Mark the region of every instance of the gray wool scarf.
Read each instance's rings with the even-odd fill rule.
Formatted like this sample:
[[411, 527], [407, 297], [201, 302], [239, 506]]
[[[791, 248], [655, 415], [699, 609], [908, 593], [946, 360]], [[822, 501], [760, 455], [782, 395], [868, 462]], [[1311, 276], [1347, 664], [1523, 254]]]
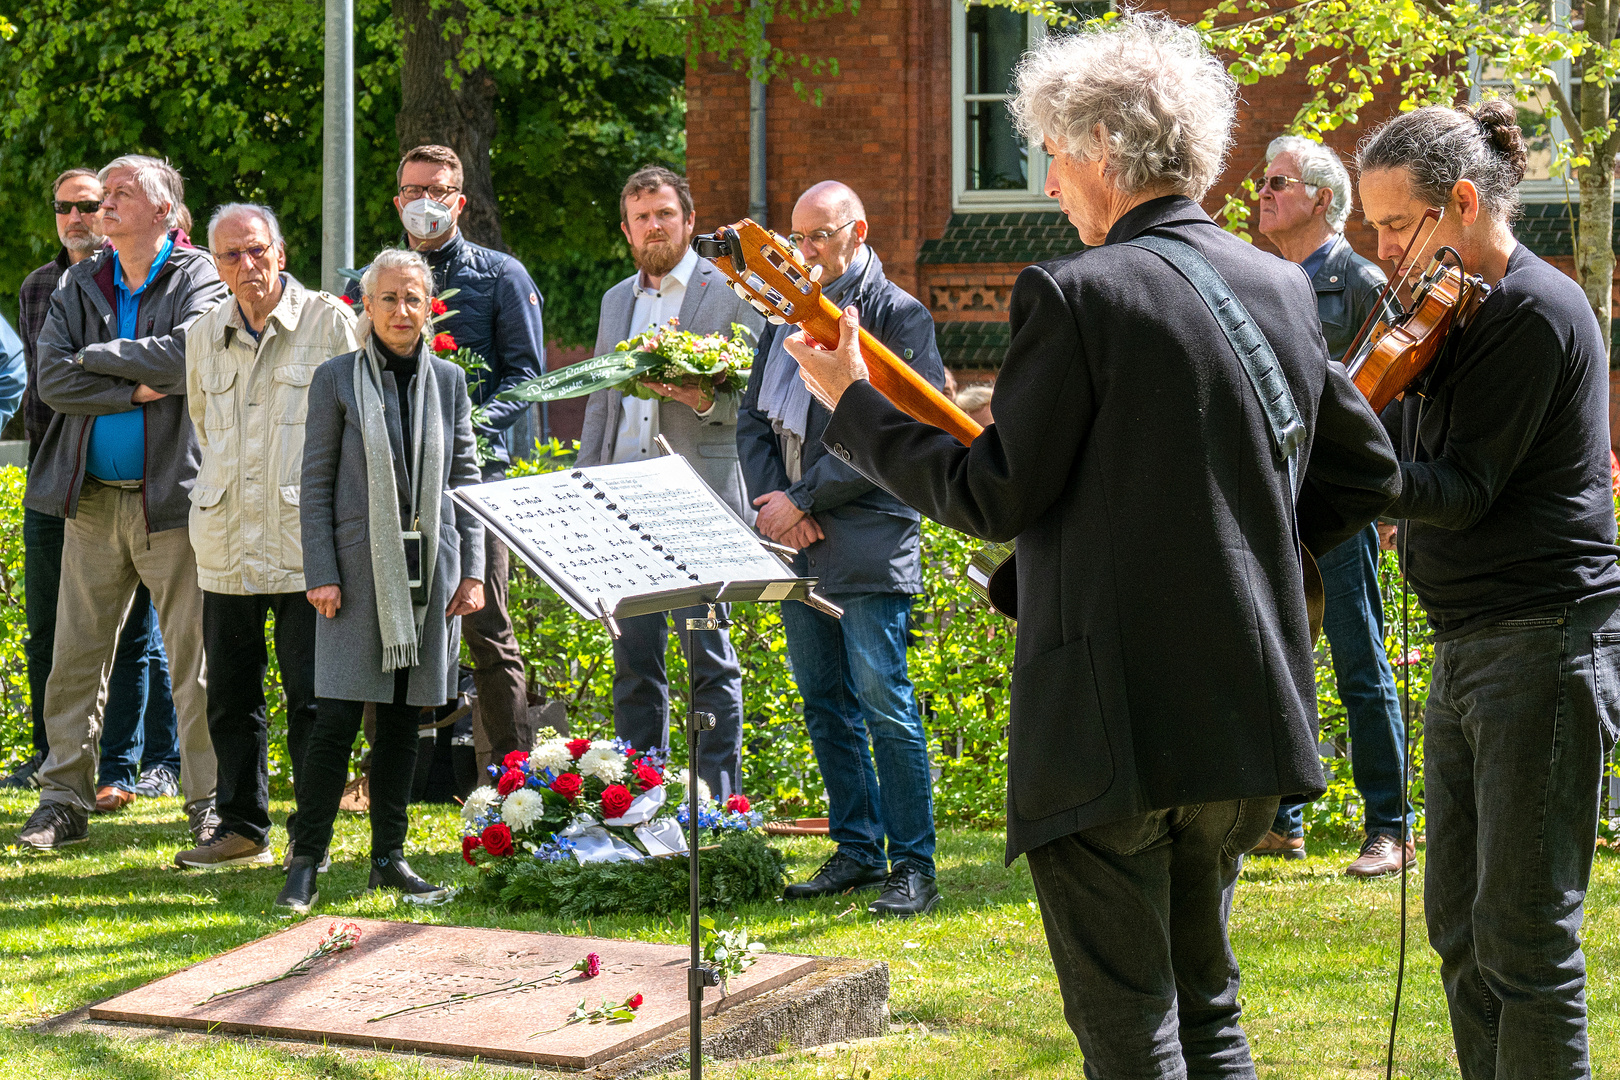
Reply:
[[[408, 469], [412, 492], [411, 527], [422, 534], [421, 586], [414, 591], [409, 585], [391, 445], [385, 419], [381, 361], [373, 334], [367, 334], [364, 349], [355, 357], [354, 392], [360, 410], [368, 489], [370, 544], [374, 590], [383, 650], [382, 671], [416, 667], [421, 635], [427, 616], [437, 558], [443, 478], [443, 425], [431, 354], [425, 338], [419, 344], [412, 413], [412, 431], [403, 433], [414, 468]], [[395, 387], [401, 396], [412, 388]]]

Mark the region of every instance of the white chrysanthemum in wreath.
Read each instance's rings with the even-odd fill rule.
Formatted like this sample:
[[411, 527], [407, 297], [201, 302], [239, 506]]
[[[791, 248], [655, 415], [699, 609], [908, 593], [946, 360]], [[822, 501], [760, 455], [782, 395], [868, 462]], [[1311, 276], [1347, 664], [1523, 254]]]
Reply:
[[464, 820], [469, 822], [473, 821], [485, 813], [493, 802], [499, 797], [495, 788], [488, 786], [482, 786], [470, 793], [463, 804], [461, 813]]
[[626, 764], [624, 755], [609, 742], [597, 742], [579, 759], [578, 770], [584, 776], [593, 777], [608, 785], [622, 781], [626, 774]]
[[573, 758], [564, 740], [558, 739], [545, 742], [532, 751], [529, 759], [531, 768], [537, 775], [543, 770], [550, 770], [554, 775], [563, 772], [572, 764]]
[[506, 798], [501, 808], [501, 819], [515, 833], [524, 833], [540, 819], [544, 812], [544, 799], [538, 792], [526, 787], [512, 792]]
[[[709, 787], [700, 777], [698, 783], [698, 792], [700, 804], [707, 805], [711, 800], [711, 795]], [[688, 785], [688, 770], [682, 769], [676, 777], [677, 782], [684, 786]]]

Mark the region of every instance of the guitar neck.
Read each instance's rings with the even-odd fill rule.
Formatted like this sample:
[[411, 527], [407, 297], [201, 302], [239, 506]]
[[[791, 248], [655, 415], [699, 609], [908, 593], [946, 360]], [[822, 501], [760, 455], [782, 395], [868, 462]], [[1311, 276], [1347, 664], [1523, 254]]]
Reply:
[[[968, 446], [983, 429], [937, 389], [863, 328], [858, 342], [872, 385], [896, 407], [918, 421], [940, 428]], [[836, 348], [839, 337], [840, 309], [823, 296], [818, 307], [811, 310], [800, 324], [806, 334], [828, 349]]]

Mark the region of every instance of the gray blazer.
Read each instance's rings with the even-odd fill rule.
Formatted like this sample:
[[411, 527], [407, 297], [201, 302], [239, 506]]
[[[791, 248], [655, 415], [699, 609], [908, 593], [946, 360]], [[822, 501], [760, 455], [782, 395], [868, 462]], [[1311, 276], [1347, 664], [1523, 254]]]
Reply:
[[[736, 433], [737, 406], [742, 385], [735, 392], [721, 395], [711, 413], [702, 419], [689, 407], [670, 400], [660, 403], [659, 430], [721, 498], [751, 524], [756, 514], [747, 503], [737, 454]], [[711, 264], [701, 259], [687, 286], [679, 317], [679, 329], [699, 334], [720, 332], [729, 336], [732, 322], [745, 326], [758, 337], [766, 321], [732, 291], [723, 275]], [[612, 463], [622, 412], [623, 394], [612, 389], [597, 392], [588, 397], [580, 442], [579, 466]], [[636, 274], [610, 288], [602, 299], [595, 355], [604, 355], [631, 333]]]
[[[331, 359], [316, 370], [309, 388], [300, 510], [306, 587], [341, 586], [341, 607], [333, 619], [317, 617], [315, 690], [318, 697], [391, 703], [394, 698], [394, 673], [382, 671], [382, 644], [376, 611], [369, 540], [369, 500], [363, 436], [353, 386], [354, 352]], [[455, 684], [451, 677], [460, 653], [459, 620], [441, 615], [462, 578], [484, 578], [484, 529], [475, 517], [457, 507], [446, 493], [441, 496], [439, 544], [428, 615], [417, 664], [409, 674], [407, 703], [435, 707], [453, 696]], [[464, 372], [452, 362], [433, 359], [442, 415], [453, 420], [445, 426], [441, 489], [480, 483]], [[410, 497], [404, 470], [404, 444], [393, 374], [382, 373], [385, 412], [402, 515], [407, 517]]]

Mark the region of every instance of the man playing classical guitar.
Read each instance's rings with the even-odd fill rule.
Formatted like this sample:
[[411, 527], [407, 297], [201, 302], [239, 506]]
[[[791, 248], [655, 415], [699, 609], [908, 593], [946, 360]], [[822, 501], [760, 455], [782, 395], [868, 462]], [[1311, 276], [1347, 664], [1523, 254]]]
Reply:
[[[1225, 931], [1241, 856], [1265, 835], [1283, 795], [1319, 795], [1324, 785], [1316, 748], [1314, 674], [1296, 537], [1293, 482], [1299, 482], [1298, 538], [1322, 551], [1362, 530], [1399, 490], [1389, 438], [1315, 332], [1301, 333], [1299, 314], [1315, 301], [1300, 271], [1223, 232], [1196, 204], [1220, 172], [1235, 113], [1235, 84], [1190, 30], [1158, 15], [1128, 14], [1047, 40], [1021, 62], [1013, 115], [1053, 156], [1046, 186], [1090, 250], [1021, 272], [1011, 300], [1011, 343], [995, 391], [996, 421], [969, 446], [896, 410], [865, 378], [854, 309], [846, 310], [836, 351], [786, 342], [818, 396], [836, 408], [822, 438], [832, 452], [933, 518], [984, 539], [1018, 539], [1017, 665], [1011, 677], [1008, 861], [1027, 852], [1065, 1005], [1091, 1077], [1255, 1076], [1239, 1017], [1239, 971]], [[1240, 359], [1232, 340], [1270, 356], [1264, 369]]]

